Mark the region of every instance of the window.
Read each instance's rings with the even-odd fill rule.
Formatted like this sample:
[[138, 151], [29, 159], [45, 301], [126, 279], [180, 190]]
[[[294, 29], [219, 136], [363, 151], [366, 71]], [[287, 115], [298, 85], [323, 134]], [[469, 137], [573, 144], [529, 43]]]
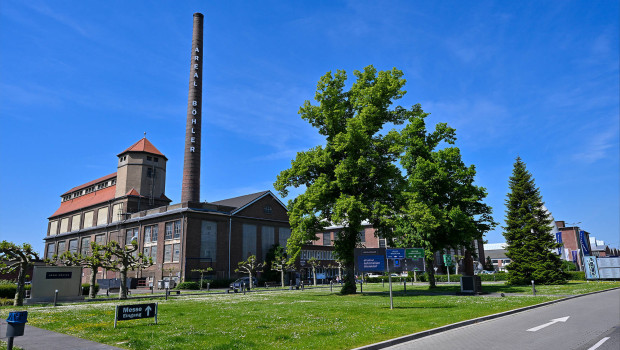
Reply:
[[172, 258], [173, 262], [178, 262], [180, 259], [180, 244], [176, 243], [178, 244], [173, 244], [173, 256]]
[[181, 228], [181, 220], [178, 220], [174, 222], [174, 239], [178, 239], [180, 238]]
[[80, 220], [81, 216], [79, 214], [77, 215], [72, 216], [71, 231], [76, 231], [80, 229]]
[[81, 249], [80, 254], [84, 256], [89, 255], [90, 253], [90, 237], [83, 237], [81, 240]]
[[60, 241], [62, 242], [58, 242], [58, 255], [60, 255], [66, 251], [66, 242], [64, 241]]
[[154, 262], [157, 260], [157, 245], [154, 245], [150, 247], [151, 251], [151, 255], [149, 255], [153, 258]]
[[144, 229], [144, 239], [143, 243], [150, 243], [151, 241], [151, 237], [152, 227], [150, 226], [146, 226]]
[[263, 209], [264, 213], [267, 214], [272, 214], [272, 207], [269, 205], [265, 205]]
[[151, 232], [151, 242], [157, 242], [158, 236], [158, 225], [154, 225], [150, 227], [152, 228]]
[[47, 247], [46, 256], [47, 259], [51, 259], [55, 253], [55, 244], [53, 243], [49, 243]]
[[158, 157], [154, 157], [153, 161], [154, 159], [154, 162], [158, 162]]
[[331, 245], [331, 236], [330, 232], [324, 232], [323, 235], [323, 244], [324, 246], [328, 246]]
[[171, 262], [172, 256], [172, 244], [168, 244], [164, 246], [164, 262]]
[[173, 222], [168, 222], [166, 223], [165, 224], [165, 240], [169, 240], [172, 239], [173, 226]]
[[287, 242], [291, 234], [291, 232], [290, 228], [284, 228], [280, 227], [279, 230], [279, 245], [285, 248], [286, 248]]
[[78, 240], [76, 239], [71, 239], [73, 240], [69, 240], [69, 252], [73, 253], [77, 253], [78, 249]]
[[103, 207], [105, 208], [101, 208], [98, 210], [97, 219], [97, 225], [102, 225], [107, 224], [108, 220], [108, 207]]
[[256, 225], [243, 224], [242, 243], [242, 259], [245, 260], [250, 256], [256, 254]]
[[264, 226], [261, 228], [262, 236], [262, 254], [263, 260], [264, 260], [267, 254], [267, 253], [275, 243], [275, 228], [271, 226]]
[[63, 233], [68, 232], [68, 218], [63, 218], [62, 220], [61, 218], [60, 229], [60, 233]]
[[147, 161], [152, 161], [152, 157], [151, 156], [147, 156]]
[[95, 242], [100, 245], [106, 244], [105, 243], [105, 234], [100, 234], [102, 235], [96, 235], [95, 238]]
[[112, 222], [122, 220], [121, 214], [122, 216], [123, 203], [117, 203], [112, 206]]
[[93, 217], [94, 211], [89, 211], [84, 214], [84, 217], [83, 228], [88, 228], [93, 226]]
[[56, 235], [57, 231], [57, 221], [50, 221], [50, 224], [49, 235]]
[[155, 169], [151, 168], [147, 168], [147, 178], [152, 178], [153, 176], [153, 170]]
[[379, 239], [379, 248], [385, 248], [386, 246], [386, 239]]
[[209, 221], [202, 221], [201, 230], [200, 253], [200, 259], [209, 259], [209, 261], [214, 262], [216, 257], [217, 237], [217, 223]]
[[126, 245], [130, 245], [133, 240], [137, 240], [138, 239], [139, 229], [137, 228], [131, 228], [126, 230], [125, 243]]
[[365, 230], [363, 230], [359, 232], [359, 236], [360, 240], [361, 243], [365, 243]]

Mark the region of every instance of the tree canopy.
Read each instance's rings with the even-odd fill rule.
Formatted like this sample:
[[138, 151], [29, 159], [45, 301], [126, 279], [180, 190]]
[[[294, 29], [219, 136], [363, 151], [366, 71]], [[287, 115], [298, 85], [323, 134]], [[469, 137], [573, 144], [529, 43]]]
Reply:
[[562, 264], [560, 258], [555, 252], [560, 245], [555, 242], [555, 238], [552, 234], [552, 221], [544, 205], [540, 191], [536, 186], [533, 177], [520, 157], [516, 157], [512, 174], [509, 180], [509, 191], [506, 201], [506, 223], [504, 234], [507, 243], [506, 254], [511, 260], [510, 264], [505, 268], [509, 271], [508, 282], [512, 284], [528, 284], [533, 279], [536, 283], [549, 284], [558, 284], [566, 282], [566, 278], [562, 270]]
[[316, 238], [315, 234], [328, 225], [335, 224], [344, 226], [334, 244], [336, 252], [343, 262], [346, 270], [346, 279], [342, 293], [354, 293], [356, 288], [353, 272], [354, 264], [353, 252], [359, 240], [358, 235], [364, 221], [371, 222], [380, 234], [389, 229], [384, 220], [391, 214], [395, 201], [395, 194], [401, 184], [401, 175], [396, 163], [399, 155], [398, 132], [394, 130], [381, 134], [382, 130], [391, 124], [400, 125], [413, 113], [400, 106], [390, 108], [395, 100], [405, 95], [403, 73], [396, 69], [378, 72], [372, 65], [361, 71], [353, 71], [356, 79], [349, 90], [345, 90], [347, 74], [340, 69], [333, 76], [330, 71], [319, 80], [315, 96], [316, 106], [306, 100], [298, 113], [325, 137], [325, 144], [297, 154], [289, 169], [282, 171], [278, 176], [274, 186], [283, 197], [287, 196], [289, 187], [305, 186], [306, 191], [290, 201], [288, 205], [292, 233], [287, 246], [289, 255], [293, 258], [297, 257], [303, 244]]

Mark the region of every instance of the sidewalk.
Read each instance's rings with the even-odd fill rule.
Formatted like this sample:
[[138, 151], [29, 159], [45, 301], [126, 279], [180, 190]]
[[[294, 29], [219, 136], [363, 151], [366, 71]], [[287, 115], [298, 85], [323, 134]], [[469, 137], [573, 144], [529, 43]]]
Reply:
[[[38, 350], [42, 349], [49, 350], [85, 349], [94, 350], [114, 350], [119, 348], [110, 346], [79, 338], [26, 325], [24, 332], [24, 336], [14, 337], [14, 346], [19, 347], [25, 350]], [[5, 319], [0, 319], [0, 339], [6, 342], [8, 338], [5, 338], [7, 325]]]

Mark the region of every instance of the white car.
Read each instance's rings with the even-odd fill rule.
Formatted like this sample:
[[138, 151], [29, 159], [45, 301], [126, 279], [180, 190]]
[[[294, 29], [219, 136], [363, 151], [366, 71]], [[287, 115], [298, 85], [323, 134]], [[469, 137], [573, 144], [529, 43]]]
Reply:
[[372, 274], [367, 274], [366, 277], [369, 278], [376, 278], [381, 277], [383, 276], [378, 274], [374, 274], [370, 273]]

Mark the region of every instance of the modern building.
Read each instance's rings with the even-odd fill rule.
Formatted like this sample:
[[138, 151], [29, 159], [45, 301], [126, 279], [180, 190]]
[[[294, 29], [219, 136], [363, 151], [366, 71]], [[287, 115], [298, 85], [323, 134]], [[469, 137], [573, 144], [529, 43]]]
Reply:
[[484, 244], [484, 250], [486, 256], [490, 257], [492, 263], [495, 271], [502, 272], [506, 272], [506, 267], [511, 261], [511, 259], [507, 257], [506, 253], [506, 249], [507, 243], [493, 243], [491, 244]]
[[591, 249], [589, 237], [590, 233], [581, 229], [577, 226], [566, 226], [565, 221], [555, 221], [555, 224], [561, 233], [562, 254], [562, 259], [568, 261], [574, 262], [579, 271], [583, 271], [583, 255], [591, 255]]

